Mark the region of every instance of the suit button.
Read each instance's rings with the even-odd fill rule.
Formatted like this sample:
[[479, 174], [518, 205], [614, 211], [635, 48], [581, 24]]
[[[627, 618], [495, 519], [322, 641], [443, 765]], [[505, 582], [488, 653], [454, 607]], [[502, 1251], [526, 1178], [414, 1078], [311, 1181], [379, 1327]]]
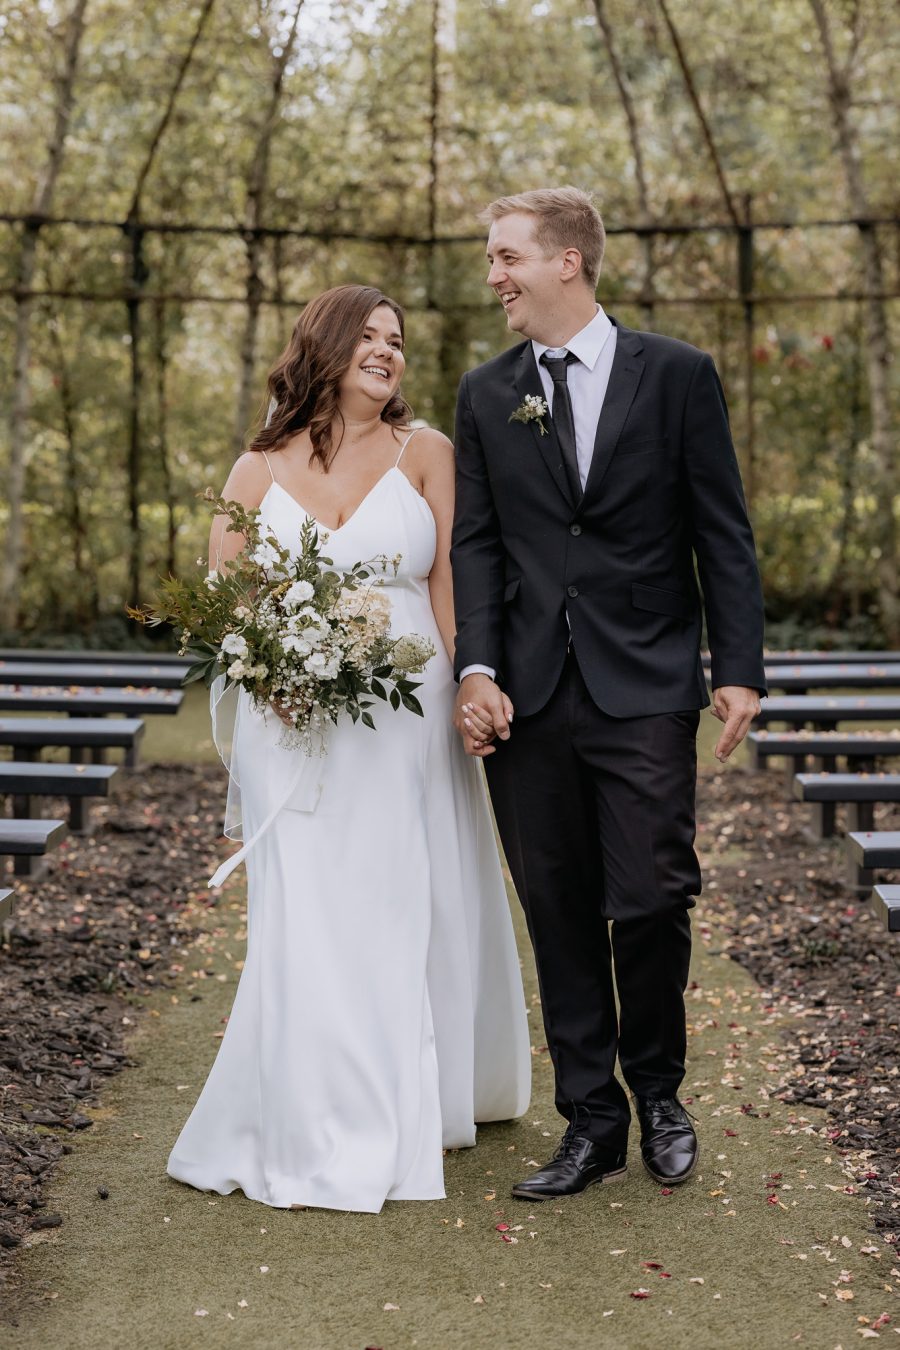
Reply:
[[582, 527], [576, 523], [569, 526], [569, 530], [570, 534], [575, 537], [580, 536], [582, 532]]
[[579, 592], [577, 587], [573, 585], [567, 586], [567, 593], [569, 597], [574, 598], [578, 596]]

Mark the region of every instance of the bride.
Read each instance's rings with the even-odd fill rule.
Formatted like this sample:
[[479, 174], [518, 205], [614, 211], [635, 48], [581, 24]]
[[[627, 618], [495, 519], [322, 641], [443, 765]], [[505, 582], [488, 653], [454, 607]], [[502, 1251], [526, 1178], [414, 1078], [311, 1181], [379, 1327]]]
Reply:
[[[410, 428], [411, 411], [398, 390], [405, 367], [403, 311], [375, 288], [346, 284], [323, 293], [306, 307], [268, 381], [275, 410], [228, 476], [223, 495], [254, 510], [285, 547], [297, 546], [302, 521], [313, 518], [327, 555], [339, 569], [383, 555], [400, 563], [385, 576], [394, 632], [429, 636], [436, 647], [417, 692], [425, 717], [378, 705], [374, 733], [344, 718], [329, 730], [317, 804], [279, 806], [278, 794], [299, 752], [281, 747], [276, 712], [259, 713], [241, 692], [231, 769], [239, 784], [244, 839], [259, 838], [247, 853], [249, 945], [226, 1034], [204, 1088], [169, 1157], [168, 1174], [199, 1189], [226, 1194], [238, 1188], [263, 1204], [378, 1212], [385, 1201], [444, 1198], [442, 1149], [474, 1145], [477, 1122], [510, 1119], [527, 1110], [530, 1086], [529, 1036], [511, 921], [480, 770], [452, 727], [454, 622], [449, 550], [454, 491], [453, 446], [435, 430]], [[226, 565], [244, 543], [217, 518], [210, 540], [210, 567]]]

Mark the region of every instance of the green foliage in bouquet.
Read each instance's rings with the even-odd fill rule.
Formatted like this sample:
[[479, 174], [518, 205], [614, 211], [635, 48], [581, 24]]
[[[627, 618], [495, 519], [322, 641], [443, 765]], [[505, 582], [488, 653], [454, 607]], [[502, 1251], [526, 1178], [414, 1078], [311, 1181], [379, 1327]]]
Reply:
[[393, 637], [390, 631], [390, 603], [377, 572], [398, 567], [400, 559], [376, 558], [343, 571], [323, 554], [316, 523], [308, 517], [300, 527], [296, 554], [282, 545], [271, 533], [262, 534], [258, 514], [207, 490], [205, 496], [217, 514], [227, 518], [226, 530], [243, 536], [245, 546], [235, 558], [196, 582], [165, 578], [155, 604], [128, 611], [131, 617], [150, 626], [170, 623], [181, 635], [181, 653], [196, 658], [184, 678], [185, 684], [202, 679], [209, 686], [219, 675], [246, 690], [261, 711], [273, 704], [295, 737], [286, 742], [310, 748], [312, 734], [344, 712], [373, 730], [372, 695], [421, 716], [422, 708], [414, 692], [420, 686], [408, 677], [421, 672], [435, 651], [432, 641], [415, 634]]

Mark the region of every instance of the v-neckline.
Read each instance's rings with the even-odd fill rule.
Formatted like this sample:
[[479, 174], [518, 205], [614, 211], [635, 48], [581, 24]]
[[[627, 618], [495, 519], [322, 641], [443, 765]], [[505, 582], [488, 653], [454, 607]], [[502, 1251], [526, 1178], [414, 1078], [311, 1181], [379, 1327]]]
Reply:
[[333, 527], [317, 517], [276, 480], [271, 483], [260, 503], [260, 507], [273, 488], [278, 488], [292, 503], [317, 525], [331, 534], [339, 533], [351, 523], [368, 500], [387, 478], [396, 471], [400, 471], [398, 465], [393, 465], [380, 476], [360, 501], [349, 517], [342, 524]]

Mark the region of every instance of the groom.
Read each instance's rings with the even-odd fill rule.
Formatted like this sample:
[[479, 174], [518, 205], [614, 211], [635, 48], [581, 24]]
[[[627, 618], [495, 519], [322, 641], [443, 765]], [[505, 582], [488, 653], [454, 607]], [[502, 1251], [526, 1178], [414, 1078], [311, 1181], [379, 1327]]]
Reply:
[[763, 695], [763, 596], [723, 395], [712, 358], [684, 342], [630, 329], [607, 316], [594, 299], [606, 236], [590, 196], [571, 187], [501, 197], [487, 209], [489, 284], [524, 341], [464, 376], [459, 390], [456, 439], [457, 491], [452, 557], [457, 616], [456, 674], [460, 684], [455, 721], [468, 753], [484, 758], [497, 824], [534, 947], [558, 1110], [569, 1124], [554, 1158], [514, 1187], [514, 1195], [529, 1201], [574, 1193], [624, 1172], [630, 1113], [627, 1095], [615, 1075], [616, 1056], [635, 1102], [645, 1168], [661, 1184], [686, 1181], [698, 1161], [697, 1138], [677, 1095], [684, 1073], [686, 1038], [684, 999], [691, 943], [689, 914], [702, 883], [693, 847], [698, 711], [709, 703], [700, 657], [701, 601], [706, 611], [715, 715], [725, 724], [715, 751], [723, 763], [744, 737]]

